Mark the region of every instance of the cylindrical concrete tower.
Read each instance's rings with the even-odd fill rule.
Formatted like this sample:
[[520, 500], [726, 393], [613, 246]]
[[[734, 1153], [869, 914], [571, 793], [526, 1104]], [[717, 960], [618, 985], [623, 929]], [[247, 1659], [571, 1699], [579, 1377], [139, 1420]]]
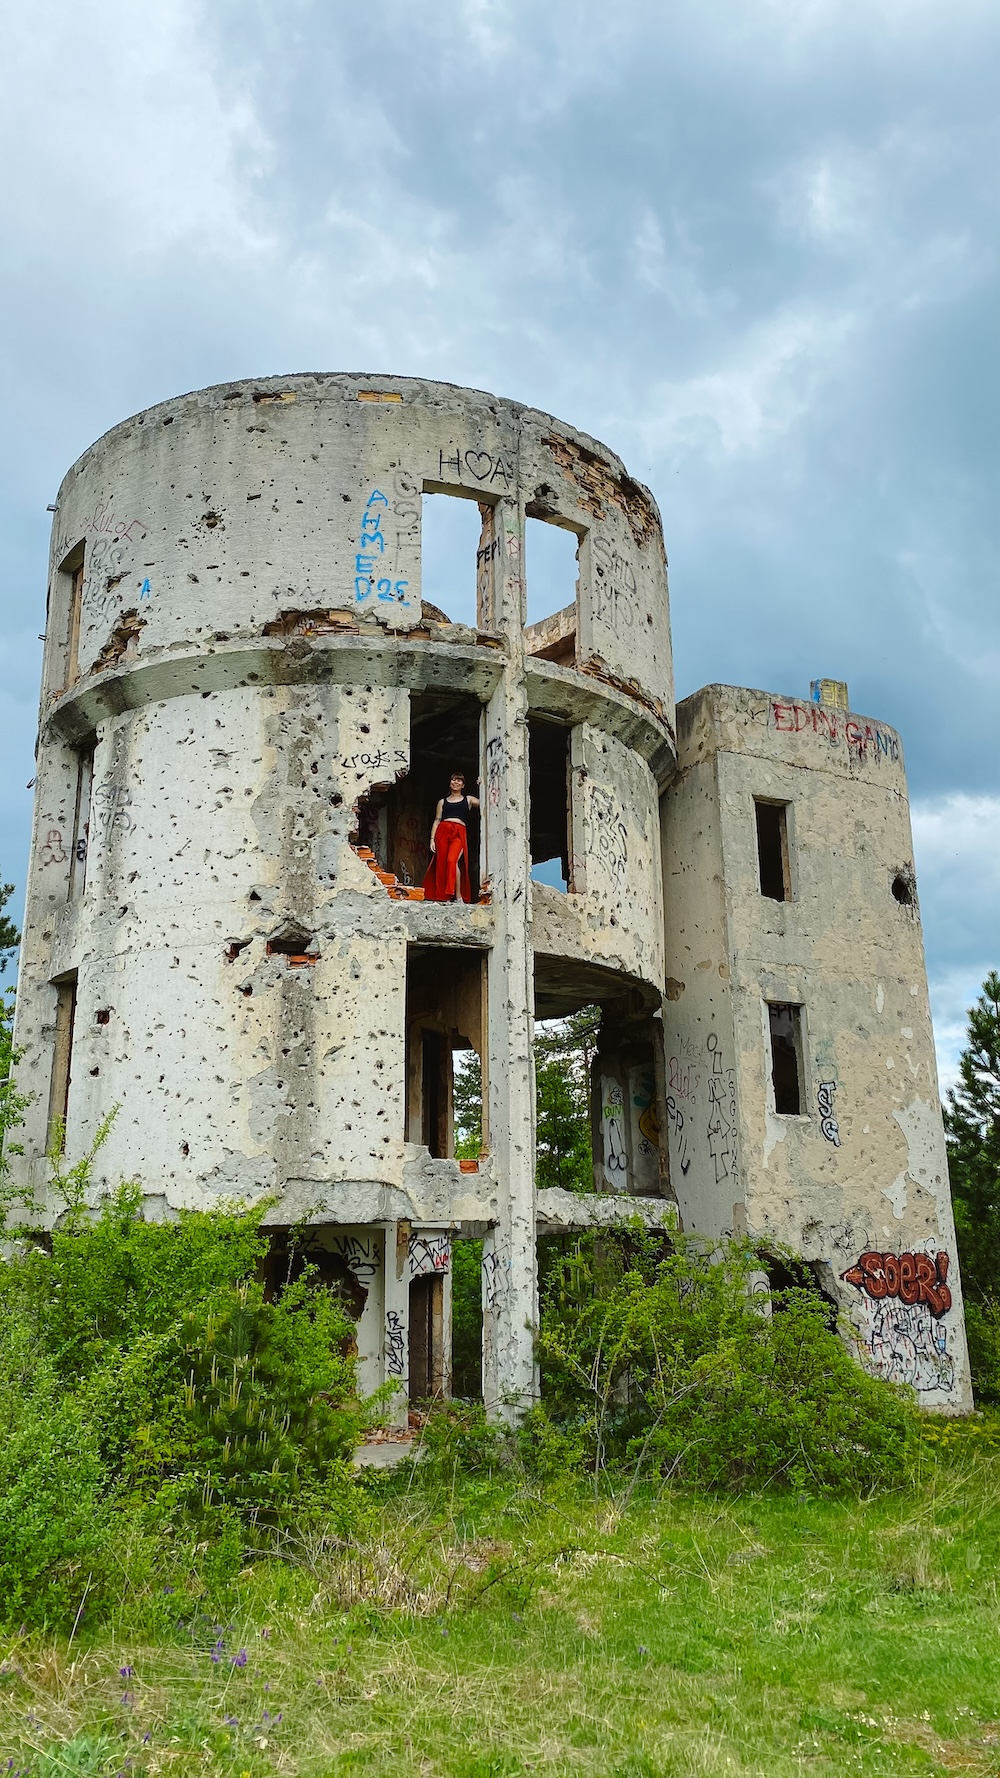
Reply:
[[[650, 1223], [668, 1222], [670, 1190], [656, 1120], [664, 1089], [659, 1016], [664, 976], [658, 793], [675, 766], [666, 562], [656, 504], [609, 450], [545, 415], [489, 395], [417, 380], [317, 374], [221, 386], [160, 405], [116, 427], [82, 456], [62, 483], [53, 530], [35, 821], [18, 1009], [22, 1085], [34, 1094], [25, 1141], [25, 1186], [45, 1200], [47, 1141], [64, 1118], [68, 1158], [85, 1153], [103, 1117], [120, 1107], [94, 1168], [98, 1185], [138, 1178], [155, 1213], [268, 1194], [274, 1231], [306, 1221], [315, 1252], [355, 1295], [365, 1382], [391, 1378], [420, 1395], [448, 1385], [448, 1247], [453, 1234], [484, 1236], [484, 1395], [494, 1408], [532, 1398], [536, 1229], [611, 1220], [631, 1195]], [[604, 1015], [595, 1079], [596, 1195], [535, 1192], [531, 1021], [597, 1002]], [[449, 622], [422, 564], [422, 508], [434, 496], [475, 503], [467, 573], [476, 586], [476, 623]], [[480, 781], [481, 819], [470, 826], [470, 902], [422, 899], [431, 820], [453, 770]], [[524, 532], [532, 520], [576, 535], [578, 572], [556, 608], [527, 625]], [[452, 1053], [478, 1051], [484, 1075], [483, 1153], [477, 1162], [453, 1158]], [[546, 859], [563, 887], [532, 879]]]

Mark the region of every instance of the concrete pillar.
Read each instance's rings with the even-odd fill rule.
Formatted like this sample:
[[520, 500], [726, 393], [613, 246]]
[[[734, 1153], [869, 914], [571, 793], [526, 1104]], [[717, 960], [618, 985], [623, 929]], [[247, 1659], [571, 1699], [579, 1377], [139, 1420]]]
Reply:
[[485, 729], [484, 817], [488, 868], [493, 882], [494, 940], [488, 959], [488, 1142], [496, 1165], [497, 1221], [484, 1243], [483, 1394], [488, 1413], [515, 1421], [538, 1395], [532, 1330], [537, 1317], [537, 1276], [535, 1244], [533, 1021], [533, 954], [530, 929], [531, 890], [528, 830], [528, 730], [523, 665], [523, 527], [517, 507], [501, 501], [495, 517], [500, 550], [493, 592], [510, 646], [503, 676], [487, 707]]

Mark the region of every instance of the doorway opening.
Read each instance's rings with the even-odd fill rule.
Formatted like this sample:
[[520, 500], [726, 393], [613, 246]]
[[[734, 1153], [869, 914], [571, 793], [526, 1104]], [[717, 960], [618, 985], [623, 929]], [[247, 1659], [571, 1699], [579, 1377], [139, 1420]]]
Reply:
[[412, 1280], [409, 1286], [409, 1395], [411, 1400], [424, 1400], [445, 1394], [446, 1375], [444, 1314], [445, 1280], [441, 1275], [428, 1274]]
[[[425, 1147], [433, 1159], [456, 1159], [456, 1075], [466, 1057], [478, 1062], [480, 1147], [485, 1143], [483, 1108], [484, 1103], [482, 1058], [485, 1052], [485, 957], [481, 951], [451, 946], [410, 946], [407, 950], [406, 981], [406, 1140]], [[474, 1118], [474, 1110], [460, 1106], [459, 1136]], [[479, 1157], [468, 1157], [462, 1164], [474, 1169]]]
[[482, 529], [482, 518], [475, 498], [465, 498], [438, 491], [425, 491], [422, 498], [421, 563], [421, 592], [425, 618], [477, 627], [477, 561]]

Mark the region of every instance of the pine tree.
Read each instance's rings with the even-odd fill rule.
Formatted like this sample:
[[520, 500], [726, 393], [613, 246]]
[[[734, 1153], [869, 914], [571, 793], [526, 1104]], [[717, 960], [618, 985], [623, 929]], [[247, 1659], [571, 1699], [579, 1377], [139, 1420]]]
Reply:
[[951, 1185], [964, 1289], [969, 1297], [983, 1301], [1000, 1297], [1000, 975], [994, 971], [987, 976], [977, 1003], [969, 1010], [968, 1043], [960, 1058], [960, 1083], [949, 1092], [945, 1116]]
[[0, 976], [4, 973], [10, 954], [19, 944], [21, 935], [12, 920], [3, 913], [3, 909], [14, 891], [14, 884], [0, 884]]

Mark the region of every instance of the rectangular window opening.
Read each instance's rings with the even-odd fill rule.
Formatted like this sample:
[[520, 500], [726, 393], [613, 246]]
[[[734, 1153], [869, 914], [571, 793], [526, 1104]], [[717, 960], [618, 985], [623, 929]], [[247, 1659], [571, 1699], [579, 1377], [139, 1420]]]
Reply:
[[[409, 768], [393, 781], [377, 783], [359, 799], [356, 844], [370, 851], [377, 865], [405, 887], [420, 891], [430, 864], [430, 835], [438, 802], [448, 796], [452, 774], [464, 776], [466, 795], [478, 799], [482, 705], [473, 694], [434, 692], [411, 694]], [[469, 808], [467, 825], [467, 867], [469, 898], [476, 902], [481, 892], [480, 811]]]
[[579, 534], [551, 520], [528, 516], [525, 527], [525, 548], [526, 618], [525, 643], [528, 654], [560, 664], [574, 666], [576, 658], [577, 603]]
[[406, 954], [406, 1140], [425, 1147], [433, 1159], [457, 1159], [470, 1168], [483, 1150], [486, 1141], [483, 1072], [485, 997], [484, 959], [481, 952], [452, 946], [409, 946]]
[[788, 849], [787, 804], [754, 799], [760, 892], [765, 897], [779, 901], [791, 901], [791, 892]]
[[483, 520], [476, 500], [436, 491], [424, 492], [422, 500], [421, 559], [422, 617], [424, 621], [462, 624], [478, 628], [477, 585]]
[[62, 681], [64, 689], [70, 687], [79, 676], [79, 643], [82, 615], [85, 545], [82, 540], [59, 565], [59, 604], [66, 609], [66, 628]]
[[69, 881], [68, 899], [73, 900], [82, 896], [85, 890], [92, 790], [94, 770], [95, 749], [93, 745], [78, 756], [77, 781]]
[[803, 1098], [802, 1083], [801, 1006], [789, 1003], [768, 1003], [768, 1009], [771, 1055], [771, 1067], [775, 1112], [780, 1115], [801, 1116]]
[[56, 991], [55, 1025], [47, 1125], [47, 1147], [51, 1152], [55, 1146], [61, 1150], [64, 1143], [72, 1069], [72, 1051], [77, 1001], [77, 975], [73, 973], [54, 983]]
[[542, 719], [529, 718], [529, 838], [532, 879], [566, 892], [571, 888], [571, 813], [570, 728]]

